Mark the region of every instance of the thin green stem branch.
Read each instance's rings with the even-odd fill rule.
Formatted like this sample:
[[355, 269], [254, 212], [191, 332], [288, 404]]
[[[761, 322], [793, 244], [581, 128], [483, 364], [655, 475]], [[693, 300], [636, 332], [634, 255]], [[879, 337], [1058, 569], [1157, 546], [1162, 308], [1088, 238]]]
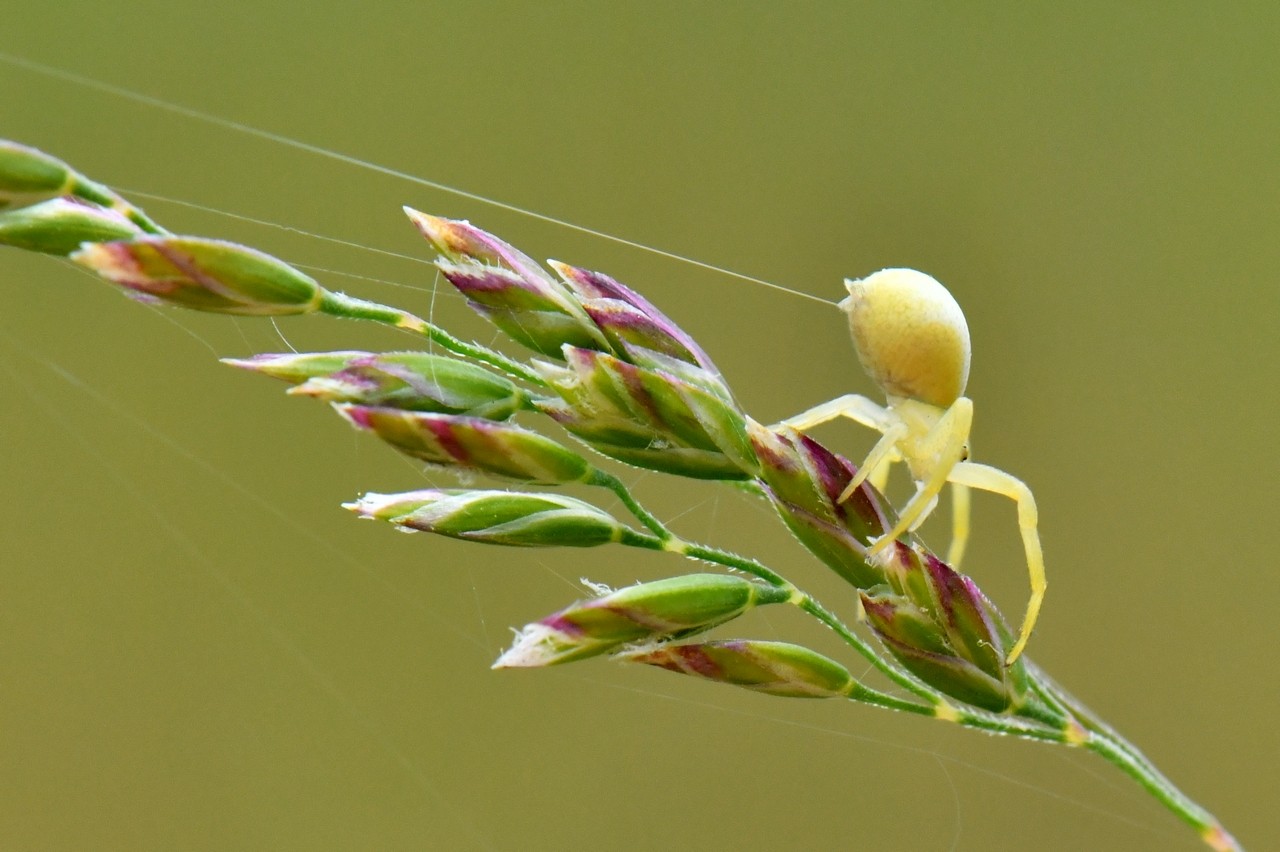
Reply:
[[324, 313], [340, 318], [368, 320], [421, 334], [451, 352], [481, 362], [538, 387], [546, 387], [546, 382], [538, 373], [521, 363], [480, 345], [466, 343], [433, 324], [407, 311], [400, 309], [326, 290], [320, 309]]
[[634, 497], [626, 486], [615, 476], [599, 469], [594, 469], [587, 483], [608, 489], [618, 498], [633, 516], [664, 543], [675, 539], [674, 534], [655, 516], [644, 508]]
[[1191, 799], [1170, 780], [1135, 746], [1081, 702], [1037, 668], [1032, 668], [1032, 680], [1045, 694], [1067, 710], [1071, 716], [1087, 733], [1082, 743], [1079, 739], [1072, 742], [1098, 754], [1135, 780], [1176, 816], [1195, 829], [1210, 848], [1217, 850], [1238, 850], [1242, 848], [1214, 816]]
[[932, 705], [921, 704], [899, 698], [865, 686], [861, 683], [855, 682], [847, 697], [852, 700], [891, 710], [932, 717], [936, 717], [936, 707]]
[[68, 189], [70, 194], [80, 199], [112, 209], [124, 216], [148, 234], [155, 235], [168, 235], [168, 231], [156, 223], [139, 208], [106, 186], [90, 180], [82, 175], [75, 174]]
[[1083, 747], [1100, 755], [1131, 777], [1175, 815], [1196, 830], [1210, 848], [1224, 852], [1243, 848], [1225, 829], [1216, 818], [1187, 797], [1161, 773], [1144, 760], [1136, 759], [1133, 747], [1119, 738], [1115, 739], [1101, 732], [1091, 732]]
[[800, 599], [794, 602], [802, 610], [832, 630], [849, 646], [875, 668], [897, 685], [928, 702], [932, 709], [949, 708], [950, 704], [941, 694], [890, 664], [887, 659], [879, 654], [864, 640], [844, 624], [841, 620], [806, 593], [800, 593]]

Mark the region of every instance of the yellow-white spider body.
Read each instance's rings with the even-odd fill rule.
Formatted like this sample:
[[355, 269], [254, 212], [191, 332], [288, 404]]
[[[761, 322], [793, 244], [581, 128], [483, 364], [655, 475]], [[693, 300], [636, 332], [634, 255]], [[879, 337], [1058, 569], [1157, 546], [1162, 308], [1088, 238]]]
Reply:
[[951, 482], [953, 498], [953, 536], [947, 562], [957, 568], [969, 534], [969, 488], [1003, 494], [1016, 502], [1032, 591], [1019, 635], [1005, 662], [1012, 664], [1022, 652], [1034, 627], [1047, 585], [1037, 527], [1037, 512], [1033, 496], [1024, 483], [999, 469], [967, 461], [973, 404], [964, 394], [970, 363], [970, 339], [963, 313], [951, 294], [931, 276], [910, 269], [885, 269], [859, 280], [845, 280], [849, 296], [839, 304], [847, 314], [854, 343], [864, 369], [888, 397], [884, 407], [860, 395], [847, 395], [815, 407], [784, 422], [794, 429], [805, 430], [838, 417], [848, 417], [883, 434], [841, 496], [841, 503], [866, 479], [882, 491], [892, 462], [904, 461], [916, 485], [916, 493], [901, 510], [895, 527], [875, 542], [868, 553], [872, 558], [905, 532], [915, 529], [931, 512], [944, 485]]

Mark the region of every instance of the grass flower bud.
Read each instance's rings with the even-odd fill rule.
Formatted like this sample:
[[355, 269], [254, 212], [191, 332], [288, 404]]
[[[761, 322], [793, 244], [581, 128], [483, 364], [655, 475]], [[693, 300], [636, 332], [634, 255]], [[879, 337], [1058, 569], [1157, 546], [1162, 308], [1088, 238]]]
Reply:
[[624, 352], [632, 362], [646, 366], [645, 355], [654, 352], [697, 366], [719, 380], [720, 373], [711, 360], [692, 338], [644, 297], [607, 275], [575, 267], [555, 261], [547, 262], [573, 291], [595, 323], [605, 333], [616, 352]]
[[422, 489], [414, 491], [385, 494], [369, 492], [355, 501], [342, 504], [344, 508], [354, 512], [364, 519], [377, 520], [390, 522], [397, 518], [410, 514], [416, 510], [440, 499], [443, 492], [436, 489]]
[[405, 494], [389, 495], [369, 494], [360, 500], [343, 506], [364, 517], [385, 520], [402, 529], [428, 532], [460, 539], [500, 545], [533, 547], [556, 546], [591, 547], [621, 540], [628, 530], [610, 515], [583, 501], [555, 495], [502, 491], [463, 490], [422, 490]]
[[[1021, 692], [1021, 682], [1016, 671], [1008, 675], [986, 671], [958, 654], [937, 622], [908, 599], [889, 593], [872, 594], [860, 592], [863, 608], [868, 622], [885, 646], [904, 666], [921, 680], [950, 696], [975, 706], [996, 712], [1003, 712], [1013, 704], [1015, 696]], [[1021, 662], [1013, 668], [1021, 671]]]
[[36, 204], [0, 213], [0, 244], [53, 255], [65, 256], [77, 250], [84, 243], [93, 243], [132, 238], [142, 233], [141, 229], [119, 212], [67, 197], [59, 197]]
[[[970, 578], [959, 573], [928, 552], [916, 555], [922, 564], [922, 573], [927, 577], [938, 620], [942, 626], [948, 641], [960, 656], [990, 675], [1003, 679], [1007, 671], [1005, 645], [1010, 633], [993, 607]], [[906, 547], [899, 543], [898, 548]]]
[[566, 368], [543, 364], [539, 369], [562, 400], [537, 406], [545, 413], [603, 454], [640, 467], [708, 479], [742, 479], [751, 477], [756, 465], [744, 417], [730, 402], [700, 387], [691, 385], [670, 374], [644, 369], [605, 353], [565, 347]]
[[402, 208], [411, 222], [442, 256], [456, 263], [473, 263], [478, 265], [499, 267], [514, 273], [523, 279], [543, 282], [549, 291], [564, 292], [539, 264], [507, 243], [464, 220], [452, 220], [423, 213], [406, 206]]
[[564, 344], [607, 350], [608, 344], [569, 289], [556, 280], [537, 263], [505, 242], [467, 222], [434, 217], [406, 207], [405, 211], [414, 225], [446, 259], [436, 262], [442, 273], [468, 300], [468, 304], [518, 342], [546, 356], [558, 358]]
[[541, 667], [598, 655], [632, 643], [674, 636], [688, 635], [719, 625], [759, 605], [784, 602], [790, 594], [786, 591], [727, 574], [694, 574], [631, 586], [571, 606], [521, 629], [513, 646], [495, 661], [493, 668]]
[[[991, 709], [1003, 701], [1002, 709], [1026, 692], [1027, 672], [1021, 661], [1007, 665], [1005, 648], [1011, 643], [1010, 629], [997, 610], [972, 581], [926, 551], [897, 542], [881, 554], [876, 563], [885, 571], [886, 585], [869, 590], [874, 606], [866, 611], [869, 622], [903, 664], [928, 683], [953, 696]], [[985, 704], [974, 698], [990, 693]], [[990, 683], [998, 683], [998, 690], [992, 693]]]
[[852, 675], [840, 664], [808, 648], [784, 642], [749, 640], [725, 640], [694, 644], [665, 644], [623, 653], [619, 659], [650, 665], [716, 682], [726, 683], [778, 696], [820, 698], [846, 696], [857, 686]]
[[346, 402], [431, 412], [465, 414], [496, 420], [507, 419], [524, 404], [525, 394], [509, 380], [486, 369], [456, 358], [419, 352], [406, 352], [379, 354], [357, 351], [339, 351], [326, 353], [290, 353], [257, 355], [247, 359], [223, 359], [223, 363], [272, 376], [296, 384], [290, 393], [331, 402]]
[[313, 279], [270, 255], [235, 243], [202, 238], [165, 236], [86, 245], [70, 256], [72, 260], [140, 295], [143, 299], [211, 312], [244, 315], [283, 315], [309, 313], [320, 308], [326, 293]]
[[70, 193], [75, 181], [75, 172], [61, 161], [36, 149], [6, 140], [0, 140], [0, 210], [21, 207]]
[[356, 350], [341, 350], [327, 352], [305, 353], [267, 353], [257, 354], [245, 359], [223, 358], [221, 363], [262, 374], [294, 384], [300, 384], [316, 377], [328, 376], [346, 369], [351, 365], [373, 357], [374, 353]]
[[927, 551], [896, 542], [876, 557], [876, 564], [884, 572], [885, 584], [881, 588], [909, 601], [930, 617], [940, 638], [950, 651], [993, 676], [1002, 679], [1010, 667], [1006, 665], [1004, 649], [1010, 635], [1008, 627], [994, 607], [981, 593], [971, 579], [959, 573]]
[[396, 353], [372, 357], [328, 376], [313, 378], [292, 389], [290, 393], [335, 402], [349, 402], [418, 411], [468, 415], [493, 420], [506, 420], [525, 404], [526, 394], [511, 381], [484, 368], [453, 358], [422, 353]]
[[497, 423], [481, 418], [339, 403], [334, 408], [355, 427], [372, 432], [398, 450], [433, 465], [470, 469], [529, 482], [556, 484], [586, 481], [595, 469], [583, 458], [541, 434], [511, 424]]
[[787, 430], [777, 431], [750, 421], [748, 429], [759, 465], [758, 481], [783, 521], [800, 542], [843, 578], [858, 588], [868, 588], [885, 582], [883, 570], [867, 561], [868, 542], [892, 527], [876, 495], [868, 485], [856, 490], [849, 499], [841, 502], [839, 496], [856, 472], [855, 466], [805, 435]]
[[466, 297], [470, 306], [517, 342], [543, 355], [558, 359], [565, 344], [596, 349], [608, 348], [605, 339], [580, 306], [568, 299], [559, 287], [540, 278], [530, 280], [503, 268], [472, 263], [459, 264], [438, 261], [436, 265], [447, 280]]
[[839, 304], [847, 314], [854, 343], [864, 369], [889, 396], [919, 400], [945, 409], [964, 393], [970, 367], [970, 338], [965, 318], [957, 302], [941, 283], [927, 274], [909, 269], [885, 269], [859, 280], [845, 280], [849, 296]]

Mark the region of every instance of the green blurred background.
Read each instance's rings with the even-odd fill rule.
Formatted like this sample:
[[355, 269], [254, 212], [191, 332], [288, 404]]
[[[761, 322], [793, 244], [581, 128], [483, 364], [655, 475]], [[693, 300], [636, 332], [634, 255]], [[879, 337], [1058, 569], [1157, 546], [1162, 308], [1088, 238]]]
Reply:
[[[1254, 849], [1280, 843], [1276, 728], [1277, 340], [1280, 203], [1280, 8], [1273, 3], [881, 4], [244, 4], [66, 2], [6, 10], [1, 50], [832, 299], [843, 278], [894, 265], [922, 267], [947, 283], [966, 310], [974, 338], [975, 453], [1027, 480], [1039, 499], [1051, 588], [1030, 655], [1118, 727]], [[784, 701], [597, 661], [543, 673], [488, 671], [509, 630], [575, 599], [578, 576], [618, 585], [681, 571], [674, 558], [607, 550], [514, 552], [429, 539], [356, 522], [337, 506], [363, 490], [396, 491], [438, 481], [273, 383], [218, 366], [213, 357], [285, 348], [271, 323], [145, 309], [54, 260], [0, 251], [0, 437], [4, 438], [0, 650], [0, 849], [1197, 849], [1195, 837], [1101, 760], [841, 703]], [[870, 393], [835, 309], [0, 63], [0, 134], [44, 148], [107, 182], [426, 258], [398, 205], [474, 220], [532, 253], [606, 270], [644, 292], [705, 344], [755, 418], [771, 421], [848, 390]], [[759, 508], [729, 493], [636, 474], [637, 490], [684, 533], [759, 555], [845, 609], [850, 601]], [[242, 240], [293, 261], [401, 282], [405, 288], [323, 274], [331, 285], [425, 311], [433, 301], [431, 268], [139, 197], [169, 229]], [[1016, 618], [1027, 586], [1010, 505], [980, 499], [967, 569]], [[403, 336], [307, 318], [278, 324], [296, 348], [405, 346]], [[770, 614], [743, 623], [739, 632], [833, 649], [829, 637], [802, 620]], [[488, 341], [455, 296], [434, 296], [437, 319]], [[853, 455], [870, 445], [857, 427], [833, 425], [820, 434]], [[941, 546], [944, 520], [925, 529]]]

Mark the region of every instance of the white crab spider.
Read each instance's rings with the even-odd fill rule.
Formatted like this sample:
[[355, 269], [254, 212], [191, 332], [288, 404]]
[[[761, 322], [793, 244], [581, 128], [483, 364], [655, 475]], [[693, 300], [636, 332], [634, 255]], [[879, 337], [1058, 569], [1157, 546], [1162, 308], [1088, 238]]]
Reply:
[[848, 316], [853, 341], [864, 369], [886, 394], [887, 405], [881, 406], [861, 395], [849, 394], [817, 406], [783, 422], [801, 432], [838, 417], [847, 417], [883, 434], [839, 498], [845, 502], [865, 478], [882, 491], [893, 461], [905, 462], [918, 490], [901, 510], [896, 527], [874, 542], [868, 556], [875, 556], [899, 536], [918, 527], [931, 512], [945, 483], [953, 484], [953, 536], [947, 560], [957, 567], [969, 534], [969, 487], [1001, 494], [1015, 501], [1030, 579], [1031, 593], [1018, 639], [1005, 660], [1011, 665], [1024, 650], [1037, 619], [1047, 584], [1037, 526], [1037, 510], [1032, 493], [1024, 483], [1002, 470], [967, 460], [973, 405], [963, 394], [969, 373], [970, 341], [964, 314], [950, 293], [931, 276], [911, 269], [885, 269], [859, 280], [845, 280], [849, 296], [839, 303]]

